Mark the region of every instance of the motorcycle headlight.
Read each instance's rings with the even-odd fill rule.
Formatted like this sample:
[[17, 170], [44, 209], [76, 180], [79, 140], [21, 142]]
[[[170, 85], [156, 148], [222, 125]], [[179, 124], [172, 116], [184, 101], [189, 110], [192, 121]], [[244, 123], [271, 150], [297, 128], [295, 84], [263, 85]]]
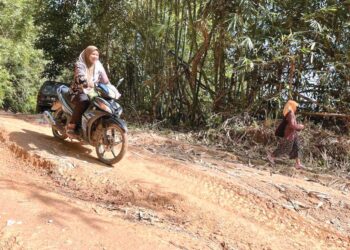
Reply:
[[111, 109], [105, 104], [103, 103], [99, 103], [99, 108], [100, 108], [105, 111], [111, 114], [113, 113]]
[[103, 99], [99, 97], [95, 97], [97, 98], [94, 98], [94, 102], [95, 106], [96, 106], [100, 109], [108, 113], [113, 114], [113, 109], [108, 102], [107, 102]]

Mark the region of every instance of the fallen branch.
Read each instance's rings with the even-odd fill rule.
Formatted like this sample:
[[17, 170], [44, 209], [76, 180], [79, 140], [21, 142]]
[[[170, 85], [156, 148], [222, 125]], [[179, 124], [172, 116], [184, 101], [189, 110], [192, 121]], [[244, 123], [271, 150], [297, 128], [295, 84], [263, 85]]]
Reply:
[[317, 112], [300, 112], [301, 115], [308, 116], [326, 117], [334, 117], [345, 118], [350, 120], [350, 115], [344, 114], [333, 113]]
[[276, 188], [281, 192], [286, 192], [287, 188], [286, 187], [282, 185], [272, 184], [275, 188]]
[[312, 197], [317, 198], [322, 200], [326, 200], [328, 201], [330, 200], [330, 196], [324, 193], [319, 192], [315, 191], [309, 191], [308, 194], [309, 197]]
[[288, 197], [287, 200], [291, 205], [292, 206], [284, 205], [286, 208], [290, 208], [291, 206], [293, 207], [295, 211], [299, 212], [301, 210], [306, 209], [310, 209], [310, 207], [298, 201], [289, 199]]

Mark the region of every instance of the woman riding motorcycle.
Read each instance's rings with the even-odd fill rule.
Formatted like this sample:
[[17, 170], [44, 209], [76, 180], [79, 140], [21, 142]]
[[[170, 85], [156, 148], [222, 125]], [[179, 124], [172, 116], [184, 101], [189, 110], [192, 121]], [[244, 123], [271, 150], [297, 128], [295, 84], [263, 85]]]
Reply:
[[[99, 51], [97, 47], [93, 46], [89, 46], [84, 50], [82, 51], [75, 65], [74, 77], [74, 81], [71, 87], [73, 94], [72, 100], [75, 105], [72, 116], [70, 122], [67, 126], [67, 135], [74, 138], [77, 134], [77, 129], [80, 123], [83, 114], [89, 106], [89, 99], [88, 95], [93, 92], [95, 84], [100, 83], [106, 84], [110, 84], [110, 82], [103, 66], [99, 60]], [[116, 95], [120, 96], [119, 91]]]

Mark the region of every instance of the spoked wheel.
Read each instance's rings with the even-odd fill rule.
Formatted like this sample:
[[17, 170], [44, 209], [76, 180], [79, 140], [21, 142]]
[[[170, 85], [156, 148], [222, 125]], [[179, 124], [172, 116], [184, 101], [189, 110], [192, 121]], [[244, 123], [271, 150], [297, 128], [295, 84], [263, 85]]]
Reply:
[[98, 142], [96, 146], [96, 152], [99, 159], [104, 163], [110, 165], [114, 164], [118, 162], [122, 159], [126, 152], [127, 146], [127, 135], [118, 125], [114, 124], [109, 124], [103, 131], [98, 139]]
[[[64, 133], [64, 134], [54, 127], [52, 127], [52, 132], [54, 136], [54, 137], [59, 139], [64, 140], [68, 137], [67, 134]], [[54, 114], [54, 116], [53, 114], [55, 120], [61, 120], [64, 118], [60, 117], [63, 115], [63, 111], [61, 110], [57, 110]]]

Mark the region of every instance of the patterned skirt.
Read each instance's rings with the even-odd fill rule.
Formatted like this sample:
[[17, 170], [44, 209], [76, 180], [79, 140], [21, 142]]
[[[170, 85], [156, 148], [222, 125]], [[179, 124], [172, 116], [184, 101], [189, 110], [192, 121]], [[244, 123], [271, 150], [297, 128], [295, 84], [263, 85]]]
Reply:
[[288, 140], [284, 138], [281, 138], [278, 144], [277, 149], [273, 152], [273, 156], [275, 157], [279, 157], [284, 155], [288, 155], [290, 159], [294, 159], [301, 158], [302, 156], [302, 144], [298, 136], [296, 135], [294, 139], [295, 140]]

